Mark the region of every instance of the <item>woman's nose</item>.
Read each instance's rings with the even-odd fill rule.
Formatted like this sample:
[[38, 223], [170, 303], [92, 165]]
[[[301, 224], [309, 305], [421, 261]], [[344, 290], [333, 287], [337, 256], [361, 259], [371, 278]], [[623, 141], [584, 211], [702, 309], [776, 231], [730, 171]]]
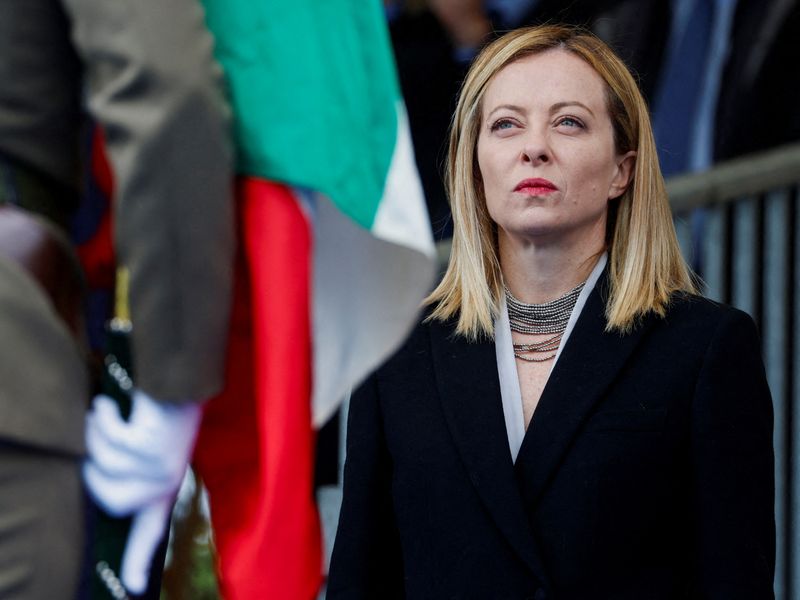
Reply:
[[521, 156], [523, 162], [530, 163], [534, 165], [550, 162], [551, 154], [547, 141], [546, 136], [540, 133], [536, 133], [530, 132], [526, 137]]

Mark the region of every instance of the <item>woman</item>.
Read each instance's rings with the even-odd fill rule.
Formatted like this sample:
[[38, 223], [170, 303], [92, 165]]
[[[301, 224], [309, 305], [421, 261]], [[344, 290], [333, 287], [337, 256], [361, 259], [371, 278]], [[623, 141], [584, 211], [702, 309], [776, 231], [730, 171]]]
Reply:
[[744, 313], [698, 297], [677, 245], [646, 107], [630, 73], [605, 44], [586, 32], [556, 25], [517, 30], [490, 44], [476, 59], [463, 85], [451, 132], [447, 178], [454, 219], [453, 251], [445, 278], [429, 297], [430, 311], [404, 347], [354, 394], [350, 410], [343, 504], [330, 572], [328, 598], [625, 599], [719, 598], [727, 600], [772, 598], [774, 554], [772, 410], [754, 325]]

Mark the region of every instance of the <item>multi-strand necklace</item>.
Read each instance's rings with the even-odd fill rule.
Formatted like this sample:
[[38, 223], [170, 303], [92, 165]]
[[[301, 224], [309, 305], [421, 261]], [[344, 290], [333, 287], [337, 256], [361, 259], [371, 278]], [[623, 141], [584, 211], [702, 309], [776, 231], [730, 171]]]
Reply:
[[572, 311], [585, 284], [583, 282], [564, 295], [547, 303], [539, 304], [530, 304], [519, 301], [513, 296], [508, 288], [504, 285], [511, 331], [518, 333], [542, 335], [550, 335], [542, 341], [531, 343], [513, 343], [514, 357], [529, 362], [544, 362], [554, 358], [558, 349]]

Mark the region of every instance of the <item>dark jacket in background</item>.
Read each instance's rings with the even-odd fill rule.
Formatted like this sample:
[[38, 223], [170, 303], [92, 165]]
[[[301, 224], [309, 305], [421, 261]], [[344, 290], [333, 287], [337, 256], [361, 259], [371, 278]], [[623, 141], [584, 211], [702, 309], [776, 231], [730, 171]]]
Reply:
[[772, 0], [739, 0], [735, 14], [729, 56], [723, 75], [717, 108], [716, 123], [715, 160], [723, 160], [800, 140], [800, 87], [796, 67], [800, 62], [800, 4], [796, 1]]

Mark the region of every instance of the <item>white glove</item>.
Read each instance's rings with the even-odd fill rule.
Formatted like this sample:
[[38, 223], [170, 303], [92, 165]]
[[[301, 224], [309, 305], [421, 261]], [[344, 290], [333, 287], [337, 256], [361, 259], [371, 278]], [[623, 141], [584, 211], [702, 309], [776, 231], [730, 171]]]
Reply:
[[140, 390], [134, 390], [131, 396], [132, 408], [129, 421], [123, 420], [114, 401], [109, 396], [96, 396], [86, 421], [86, 442], [89, 455], [83, 470], [85, 483], [95, 502], [109, 514], [119, 517], [134, 513], [122, 560], [120, 579], [127, 590], [137, 595], [146, 591], [153, 555], [166, 529], [175, 495], [185, 473], [194, 444], [202, 413], [200, 405], [196, 403], [173, 404], [157, 402]]
[[129, 515], [156, 501], [167, 499], [172, 500], [182, 480], [192, 452], [202, 413], [201, 405], [193, 402], [178, 404], [157, 402], [141, 390], [135, 389], [132, 394], [132, 410], [128, 421], [123, 420], [114, 401], [106, 395], [95, 396], [93, 410], [88, 413], [86, 421], [86, 443], [89, 456], [83, 468], [84, 479], [91, 496], [110, 515], [119, 517]]
[[125, 588], [131, 593], [139, 595], [146, 591], [154, 554], [166, 530], [171, 515], [173, 502], [172, 498], [165, 498], [156, 501], [142, 509], [134, 515], [122, 557], [120, 573], [120, 579]]

